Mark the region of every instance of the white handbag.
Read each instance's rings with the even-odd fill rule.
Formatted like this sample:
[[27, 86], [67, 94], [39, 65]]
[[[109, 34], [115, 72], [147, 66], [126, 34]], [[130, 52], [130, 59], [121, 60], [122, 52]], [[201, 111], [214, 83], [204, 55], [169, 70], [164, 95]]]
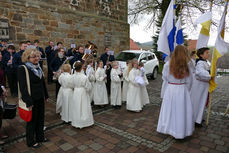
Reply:
[[[22, 99], [21, 93], [19, 87], [19, 82], [18, 84], [18, 96], [19, 100], [18, 104], [21, 109], [28, 111], [30, 111], [30, 109], [26, 107], [26, 104]], [[25, 65], [21, 65], [24, 67], [26, 75], [26, 79], [27, 87], [29, 95], [31, 95], [30, 82], [28, 70], [26, 66]]]

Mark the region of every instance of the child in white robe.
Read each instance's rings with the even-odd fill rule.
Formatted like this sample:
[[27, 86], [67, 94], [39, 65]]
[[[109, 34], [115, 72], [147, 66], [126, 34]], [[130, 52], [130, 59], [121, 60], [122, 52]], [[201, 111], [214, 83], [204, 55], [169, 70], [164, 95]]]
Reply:
[[210, 71], [210, 66], [207, 61], [207, 60], [209, 57], [209, 48], [200, 48], [197, 52], [197, 56], [199, 57], [196, 62], [195, 73], [195, 77], [192, 88], [191, 93], [191, 98], [193, 106], [193, 108], [194, 122], [195, 122], [197, 126], [201, 126], [205, 106], [207, 101], [209, 86], [209, 82], [211, 78]]
[[158, 121], [157, 132], [170, 135], [177, 139], [183, 139], [184, 137], [192, 135], [194, 128], [193, 118], [192, 111], [192, 105], [190, 95], [190, 91], [192, 83], [192, 76], [189, 65], [188, 66], [189, 59], [187, 54], [186, 49], [183, 45], [177, 45], [173, 53], [170, 60], [164, 65], [163, 72], [163, 76], [165, 80], [168, 84], [165, 90], [162, 103], [159, 117]]
[[128, 77], [129, 73], [128, 71], [132, 65], [130, 62], [130, 61], [125, 62], [127, 63], [127, 65], [124, 70], [123, 73], [123, 80], [122, 95], [122, 101], [126, 101], [127, 97], [127, 92], [129, 81]]
[[91, 107], [89, 91], [91, 90], [91, 85], [86, 75], [81, 72], [83, 67], [82, 68], [83, 64], [80, 62], [76, 62], [74, 65], [76, 73], [73, 75], [72, 82], [74, 88], [73, 99], [73, 104], [71, 108], [72, 110], [72, 121], [71, 125], [77, 128], [82, 128], [90, 126], [94, 124], [94, 121]]
[[138, 69], [138, 63], [137, 59], [133, 59], [132, 62], [132, 68], [129, 74], [128, 80], [129, 78], [129, 84], [127, 94], [127, 102], [126, 106], [127, 110], [131, 111], [140, 112], [142, 109], [142, 98], [141, 89], [140, 85], [136, 82], [136, 77], [139, 76], [140, 72]]
[[105, 71], [103, 67], [103, 63], [100, 59], [100, 61], [98, 61], [98, 67], [95, 73], [96, 83], [95, 81], [94, 90], [94, 105], [104, 105], [108, 104], [108, 98], [107, 91], [105, 83], [107, 77], [105, 73]]
[[189, 62], [190, 66], [193, 76], [194, 77], [195, 76], [195, 72], [196, 60], [196, 51], [192, 51], [190, 55], [191, 61]]
[[66, 64], [62, 66], [62, 72], [58, 80], [61, 86], [59, 92], [58, 92], [56, 108], [56, 112], [59, 113], [60, 113], [61, 117], [62, 120], [66, 122], [70, 122], [71, 121], [70, 112], [70, 108], [72, 107], [72, 103], [73, 89], [71, 81], [72, 81], [72, 77], [70, 73], [71, 71], [71, 66], [68, 64]]
[[150, 84], [149, 83], [145, 73], [144, 66], [145, 65], [141, 62], [139, 62], [138, 68], [140, 71], [140, 75], [142, 78], [144, 82], [144, 85], [141, 85], [141, 91], [142, 97], [141, 95], [142, 99], [142, 105], [145, 106], [147, 104], [149, 104], [149, 98], [148, 93], [146, 87], [146, 85]]
[[93, 66], [93, 60], [89, 59], [88, 61], [87, 59], [87, 65], [88, 63], [86, 71], [86, 75], [88, 78], [92, 86], [92, 88], [89, 92], [90, 98], [92, 103], [93, 99], [94, 90], [93, 92], [94, 89], [95, 77], [95, 72]]
[[117, 108], [122, 105], [121, 96], [121, 80], [122, 74], [120, 70], [118, 68], [118, 63], [117, 61], [113, 61], [112, 64], [112, 68], [110, 76], [111, 76], [111, 105], [113, 106], [117, 106]]

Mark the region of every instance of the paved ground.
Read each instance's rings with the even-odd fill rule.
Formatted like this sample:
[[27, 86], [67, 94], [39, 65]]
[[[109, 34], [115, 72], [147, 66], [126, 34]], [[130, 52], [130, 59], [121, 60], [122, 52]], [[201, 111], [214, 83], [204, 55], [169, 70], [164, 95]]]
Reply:
[[[51, 141], [42, 145], [42, 147], [36, 150], [27, 148], [24, 136], [25, 124], [18, 116], [12, 120], [3, 120], [3, 131], [10, 136], [6, 141], [6, 144], [3, 146], [8, 153], [30, 153], [37, 152], [48, 153], [52, 152], [57, 153], [67, 152], [72, 153], [79, 152], [83, 152], [87, 153], [92, 152], [104, 153], [113, 152], [125, 153], [132, 152], [140, 153], [147, 152], [152, 153], [156, 152], [179, 153], [202, 153], [225, 153], [229, 152], [229, 114], [223, 117], [223, 114], [229, 101], [229, 76], [219, 77], [219, 87], [214, 94], [213, 99], [213, 106], [208, 127], [196, 128], [194, 134], [190, 137], [178, 141], [167, 135], [157, 133], [156, 130], [161, 101], [160, 96], [161, 81], [160, 77], [156, 80], [150, 80], [150, 84], [148, 87], [148, 91], [151, 103], [144, 108], [142, 112], [138, 113], [135, 113], [127, 111], [124, 104], [121, 109], [114, 109], [109, 106], [101, 109], [99, 108], [93, 107], [95, 125], [91, 127], [82, 129], [77, 129], [65, 124], [60, 120], [60, 116], [55, 113], [54, 85], [48, 87], [51, 98], [47, 104], [46, 102], [46, 114], [45, 125], [47, 126], [46, 135]], [[16, 99], [8, 98], [9, 103], [15, 103]]]

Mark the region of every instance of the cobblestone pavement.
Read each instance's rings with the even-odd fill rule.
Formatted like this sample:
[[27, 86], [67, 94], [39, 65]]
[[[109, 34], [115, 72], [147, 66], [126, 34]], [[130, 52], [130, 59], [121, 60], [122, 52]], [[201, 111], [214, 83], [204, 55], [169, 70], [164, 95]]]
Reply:
[[[229, 101], [229, 76], [226, 76], [218, 78], [219, 87], [218, 87], [213, 96], [213, 105], [208, 128], [205, 124], [202, 128], [196, 128], [192, 136], [188, 137], [183, 140], [175, 140], [170, 136], [157, 133], [156, 130], [161, 101], [160, 97], [161, 81], [160, 75], [157, 80], [150, 80], [150, 84], [148, 87], [148, 91], [151, 103], [145, 106], [142, 112], [136, 113], [127, 111], [124, 103], [121, 109], [114, 109], [107, 105], [104, 109], [93, 107], [95, 123], [92, 127], [80, 129], [73, 128], [71, 125], [65, 124], [60, 120], [60, 116], [55, 113], [55, 104], [54, 85], [49, 86], [50, 101], [46, 105], [46, 114], [45, 125], [47, 126], [46, 135], [51, 141], [43, 144], [41, 148], [35, 149], [27, 148], [24, 136], [25, 128], [25, 124], [18, 116], [12, 120], [3, 120], [3, 132], [10, 136], [3, 146], [8, 153], [32, 153], [37, 152], [48, 153], [52, 152], [56, 153], [69, 152], [67, 153], [83, 152], [87, 153], [91, 152], [106, 153], [113, 152], [126, 153], [131, 152], [142, 153], [146, 152], [153, 153], [161, 152], [172, 153], [225, 153], [229, 152], [229, 114], [223, 116]], [[16, 99], [8, 98], [9, 103], [15, 103]]]

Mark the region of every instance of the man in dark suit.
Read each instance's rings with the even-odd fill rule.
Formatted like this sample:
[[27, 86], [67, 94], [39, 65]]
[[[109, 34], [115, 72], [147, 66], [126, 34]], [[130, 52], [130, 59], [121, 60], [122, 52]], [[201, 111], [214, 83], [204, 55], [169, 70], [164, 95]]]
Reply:
[[52, 79], [53, 75], [53, 74], [50, 69], [50, 64], [53, 58], [52, 57], [52, 52], [54, 52], [54, 42], [53, 41], [49, 41], [49, 46], [47, 46], [45, 50], [47, 58], [48, 72], [48, 84], [50, 84], [54, 81]]
[[[41, 58], [45, 58], [46, 56], [44, 51], [42, 47], [39, 46], [39, 40], [34, 40], [34, 45], [36, 48], [41, 54]], [[39, 63], [42, 69], [43, 69], [43, 61], [41, 60], [40, 59]]]
[[18, 67], [19, 66], [23, 64], [21, 58], [23, 53], [27, 47], [27, 46], [26, 42], [22, 41], [24, 42], [20, 42], [19, 45], [20, 51], [14, 54], [12, 63], [15, 70], [16, 71]]
[[115, 61], [115, 59], [114, 55], [108, 55], [109, 48], [107, 47], [105, 47], [105, 50], [103, 54], [101, 55], [100, 60], [102, 60], [105, 67], [106, 64], [107, 66], [106, 72], [107, 76], [107, 82], [106, 84], [108, 95], [110, 95], [111, 77], [110, 79], [111, 67], [111, 62], [114, 61]]
[[82, 58], [84, 54], [84, 50], [83, 46], [79, 46], [78, 49], [78, 53], [77, 51], [74, 55], [74, 57], [71, 61], [70, 59], [70, 62], [69, 62], [72, 67], [73, 67], [74, 62], [78, 61], [82, 61]]

